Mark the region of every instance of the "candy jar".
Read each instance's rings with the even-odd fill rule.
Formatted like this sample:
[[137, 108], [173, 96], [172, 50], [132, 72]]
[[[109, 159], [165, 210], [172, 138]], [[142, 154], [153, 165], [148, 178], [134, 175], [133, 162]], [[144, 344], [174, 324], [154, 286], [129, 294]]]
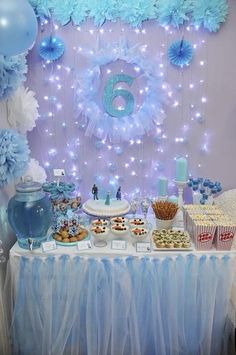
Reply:
[[51, 223], [51, 204], [45, 193], [42, 189], [42, 185], [37, 182], [33, 182], [31, 177], [26, 177], [24, 181], [16, 186], [16, 195], [10, 199], [8, 206], [8, 219], [11, 226], [16, 235], [20, 247], [26, 249], [31, 249], [39, 248], [42, 242], [47, 239], [47, 233]]

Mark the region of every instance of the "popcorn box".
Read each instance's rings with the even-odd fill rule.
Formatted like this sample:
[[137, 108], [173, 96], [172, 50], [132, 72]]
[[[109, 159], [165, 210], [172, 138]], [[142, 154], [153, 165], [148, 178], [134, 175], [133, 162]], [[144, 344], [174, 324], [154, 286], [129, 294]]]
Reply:
[[229, 221], [218, 221], [217, 224], [218, 224], [217, 229], [215, 245], [216, 243], [216, 249], [219, 250], [230, 250], [232, 246], [234, 237], [236, 232], [236, 225]]
[[193, 223], [193, 237], [195, 245], [197, 250], [210, 250], [212, 247], [212, 245], [217, 226], [216, 226], [214, 222], [209, 222], [211, 221], [205, 222], [200, 221], [196, 221], [194, 222]]

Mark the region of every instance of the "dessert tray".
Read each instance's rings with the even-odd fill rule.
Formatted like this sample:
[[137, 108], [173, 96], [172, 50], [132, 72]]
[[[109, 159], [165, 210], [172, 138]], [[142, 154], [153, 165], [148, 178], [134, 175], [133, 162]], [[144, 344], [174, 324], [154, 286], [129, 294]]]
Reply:
[[168, 229], [164, 229], [160, 230], [154, 230], [152, 233], [151, 242], [152, 240], [152, 247], [154, 251], [191, 251], [195, 248], [194, 247], [187, 232], [179, 229], [174, 229], [166, 230]]
[[[51, 238], [55, 240], [56, 244], [62, 246], [76, 246], [78, 242], [84, 240], [88, 240], [89, 238], [89, 232], [86, 228], [82, 228], [81, 227], [79, 236], [76, 238], [77, 237], [72, 237], [64, 238], [59, 234], [61, 233], [53, 233], [51, 234]], [[61, 236], [62, 240], [57, 240], [58, 237], [56, 236]], [[63, 240], [67, 240], [68, 239], [70, 240], [67, 242], [63, 242]]]

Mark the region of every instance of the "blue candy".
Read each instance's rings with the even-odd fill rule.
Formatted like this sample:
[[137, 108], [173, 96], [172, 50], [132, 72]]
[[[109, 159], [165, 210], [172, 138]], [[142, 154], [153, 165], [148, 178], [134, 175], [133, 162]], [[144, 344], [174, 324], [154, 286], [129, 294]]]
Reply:
[[208, 187], [209, 185], [209, 180], [207, 179], [205, 179], [203, 183], [204, 188], [205, 187]]

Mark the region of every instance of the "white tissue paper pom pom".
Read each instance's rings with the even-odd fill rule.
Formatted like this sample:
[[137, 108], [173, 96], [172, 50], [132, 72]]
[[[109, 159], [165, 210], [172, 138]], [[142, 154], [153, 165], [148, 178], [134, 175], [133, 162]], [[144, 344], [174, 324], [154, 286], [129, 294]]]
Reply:
[[47, 177], [46, 173], [43, 167], [40, 166], [38, 161], [34, 159], [30, 159], [30, 161], [28, 165], [28, 167], [24, 175], [24, 177], [27, 176], [31, 176], [34, 182], [35, 181], [40, 183], [44, 183], [46, 181]]
[[36, 126], [35, 121], [39, 118], [38, 107], [39, 107], [38, 102], [35, 97], [35, 93], [27, 88], [25, 88], [22, 86], [17, 89], [14, 95], [11, 96], [8, 101], [8, 120], [10, 125], [16, 129], [21, 133], [25, 133], [32, 130]]

